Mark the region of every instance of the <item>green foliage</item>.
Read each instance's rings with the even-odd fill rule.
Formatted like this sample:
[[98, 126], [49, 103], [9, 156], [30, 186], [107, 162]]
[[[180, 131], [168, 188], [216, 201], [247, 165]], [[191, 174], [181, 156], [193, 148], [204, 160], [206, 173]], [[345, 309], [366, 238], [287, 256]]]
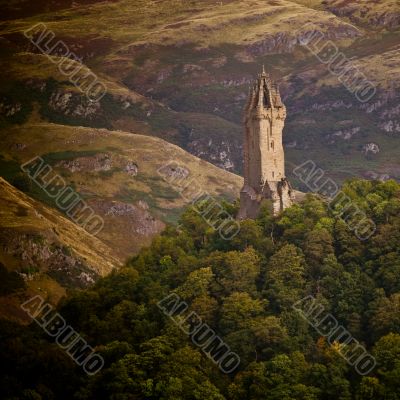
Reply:
[[[0, 351], [7, 354], [10, 365], [1, 386], [6, 398], [36, 398], [120, 400], [142, 399], [285, 400], [399, 400], [400, 386], [400, 216], [397, 210], [400, 186], [393, 182], [367, 182], [354, 180], [345, 184], [344, 191], [377, 225], [377, 232], [367, 241], [360, 241], [342, 220], [318, 196], [308, 195], [303, 203], [285, 210], [279, 217], [273, 217], [265, 205], [258, 219], [242, 221], [240, 233], [230, 241], [223, 241], [192, 207], [183, 214], [178, 228], [170, 226], [147, 247], [130, 260], [125, 267], [100, 280], [91, 288], [70, 293], [60, 306], [60, 313], [105, 359], [105, 367], [95, 377], [76, 376], [76, 369], [65, 361], [63, 352], [37, 336], [33, 327], [26, 333], [18, 330], [13, 338], [3, 333]], [[194, 313], [218, 335], [240, 358], [240, 366], [231, 375], [224, 375], [171, 319], [162, 313], [156, 303], [173, 292], [187, 304], [187, 314]], [[311, 294], [377, 359], [377, 365], [368, 376], [360, 377], [341, 355], [339, 342], [331, 343], [305, 321], [292, 306], [296, 302]], [[60, 393], [46, 373], [50, 367], [55, 381], [72, 377], [65, 393]], [[34, 371], [20, 359], [44, 363], [45, 367]], [[53, 368], [54, 357], [59, 357], [64, 369]], [[234, 213], [238, 205], [224, 204], [224, 208]], [[185, 326], [194, 328], [196, 322], [191, 320]], [[27, 372], [31, 374], [31, 380], [20, 377]], [[43, 360], [44, 348], [50, 358]]]
[[301, 250], [292, 244], [286, 244], [271, 257], [267, 266], [265, 282], [266, 282], [266, 292], [269, 299], [273, 300], [274, 308], [278, 310], [288, 309], [299, 299], [304, 297], [305, 279], [305, 263], [304, 256]]

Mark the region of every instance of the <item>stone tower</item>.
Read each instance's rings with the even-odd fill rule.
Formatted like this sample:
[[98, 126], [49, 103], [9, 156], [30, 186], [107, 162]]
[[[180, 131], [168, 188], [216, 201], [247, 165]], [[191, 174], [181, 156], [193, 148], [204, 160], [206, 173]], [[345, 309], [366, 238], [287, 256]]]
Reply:
[[256, 218], [263, 199], [271, 199], [274, 216], [291, 205], [293, 201], [291, 186], [285, 176], [284, 159], [284, 152], [282, 142], [282, 134], [286, 113], [286, 108], [282, 102], [277, 84], [273, 83], [264, 68], [251, 90], [245, 110], [244, 121], [245, 128], [244, 139], [244, 185], [241, 191], [240, 199], [241, 201], [238, 219]]

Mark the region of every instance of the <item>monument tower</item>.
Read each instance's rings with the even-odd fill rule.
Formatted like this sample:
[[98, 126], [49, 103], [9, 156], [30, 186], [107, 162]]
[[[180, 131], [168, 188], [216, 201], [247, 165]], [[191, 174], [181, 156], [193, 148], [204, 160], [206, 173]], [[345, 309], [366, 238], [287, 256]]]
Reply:
[[284, 152], [282, 142], [282, 134], [286, 113], [286, 108], [282, 102], [277, 84], [273, 83], [263, 67], [262, 73], [258, 77], [250, 92], [244, 115], [244, 123], [245, 127], [244, 138], [244, 184], [240, 196], [240, 209], [238, 219], [254, 218], [257, 216], [262, 200], [267, 199], [271, 200], [274, 216], [284, 209], [290, 206], [294, 200], [290, 184], [285, 176], [284, 159]]

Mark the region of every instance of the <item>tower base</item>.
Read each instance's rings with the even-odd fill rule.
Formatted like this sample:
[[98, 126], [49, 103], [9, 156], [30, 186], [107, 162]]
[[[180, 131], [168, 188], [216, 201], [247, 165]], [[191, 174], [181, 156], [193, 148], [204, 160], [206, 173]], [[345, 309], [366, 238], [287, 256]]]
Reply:
[[237, 217], [239, 220], [248, 219], [253, 219], [257, 217], [259, 213], [261, 204], [264, 199], [271, 200], [272, 204], [272, 211], [273, 215], [277, 215], [285, 209], [291, 206], [294, 201], [294, 195], [290, 184], [287, 178], [283, 178], [279, 181], [275, 181], [267, 182], [261, 187], [259, 193], [250, 186], [244, 186], [240, 194], [240, 209]]

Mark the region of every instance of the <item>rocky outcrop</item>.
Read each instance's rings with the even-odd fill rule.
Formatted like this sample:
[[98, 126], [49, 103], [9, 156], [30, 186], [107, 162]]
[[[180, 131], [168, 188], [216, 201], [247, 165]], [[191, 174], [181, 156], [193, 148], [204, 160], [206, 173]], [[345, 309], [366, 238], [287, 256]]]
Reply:
[[112, 165], [112, 160], [110, 155], [106, 153], [100, 153], [90, 157], [78, 157], [72, 160], [61, 161], [55, 165], [61, 167], [67, 169], [71, 172], [82, 171], [107, 171], [111, 169]]
[[348, 129], [340, 130], [326, 136], [327, 142], [329, 144], [335, 144], [338, 139], [345, 140], [345, 141], [351, 139], [359, 132], [361, 128], [359, 126], [357, 127], [350, 128]]
[[0, 116], [9, 117], [11, 117], [20, 112], [22, 108], [22, 104], [18, 102], [8, 102], [7, 100], [3, 99], [1, 100], [0, 101]]
[[379, 145], [375, 143], [368, 143], [364, 145], [363, 144], [362, 150], [363, 154], [367, 155], [372, 154], [378, 154], [380, 151]]
[[355, 2], [350, 2], [339, 0], [329, 0], [324, 2], [325, 8], [339, 17], [347, 17], [351, 21], [357, 24], [365, 25], [369, 27], [380, 28], [395, 29], [400, 26], [400, 11], [398, 5], [396, 9], [396, 2], [386, 4], [379, 1], [375, 1], [363, 0]]
[[55, 164], [56, 167], [66, 169], [71, 172], [90, 172], [111, 171], [112, 169], [125, 171], [129, 176], [134, 177], [138, 175], [139, 169], [138, 164], [122, 156], [117, 156], [111, 153], [98, 153], [91, 156], [85, 156], [61, 161]]
[[353, 107], [353, 104], [349, 102], [346, 102], [342, 100], [333, 100], [335, 101], [331, 101], [322, 103], [316, 103], [312, 104], [308, 111], [331, 111], [337, 109], [344, 109], [342, 108], [348, 109]]
[[72, 172], [81, 171], [108, 171], [111, 169], [112, 163], [110, 155], [101, 153], [91, 157], [78, 157], [72, 160], [62, 161], [55, 165], [59, 167], [65, 168]]
[[49, 232], [47, 236], [41, 235], [19, 234], [10, 230], [1, 230], [0, 232], [2, 251], [10, 256], [21, 260], [24, 266], [19, 271], [26, 281], [34, 278], [36, 274], [41, 274], [45, 273], [54, 279], [63, 286], [70, 287], [86, 287], [94, 282], [100, 276], [88, 266], [72, 249], [57, 242], [56, 236], [53, 232]]
[[153, 216], [150, 211], [149, 206], [145, 201], [141, 200], [133, 204], [116, 201], [100, 200], [93, 204], [92, 204], [98, 214], [104, 215], [107, 224], [112, 224], [113, 221], [126, 226], [126, 232], [130, 232], [132, 234], [138, 234], [147, 237], [151, 237], [160, 232], [164, 228], [165, 224]]
[[364, 176], [368, 179], [375, 180], [386, 181], [390, 179], [390, 175], [388, 174], [379, 173], [374, 171], [366, 171], [364, 174]]
[[231, 143], [224, 140], [219, 141], [212, 139], [205, 138], [201, 140], [197, 139], [189, 142], [186, 149], [192, 154], [200, 158], [204, 159], [217, 166], [228, 171], [234, 171], [241, 168], [241, 159], [240, 154], [242, 147], [238, 139], [233, 139]]
[[172, 183], [175, 179], [184, 179], [188, 177], [190, 173], [188, 169], [182, 166], [177, 166], [173, 164], [169, 164], [171, 165], [167, 165], [163, 166], [161, 170], [159, 170], [160, 174], [166, 178], [173, 178], [171, 179]]
[[42, 293], [54, 294], [63, 288], [83, 288], [95, 282], [99, 277], [107, 274], [121, 262], [112, 256], [112, 250], [98, 239], [63, 216], [60, 211], [53, 209], [34, 200], [0, 178], [0, 207], [2, 211], [2, 217], [0, 221], [0, 256], [7, 269], [17, 272], [27, 281], [38, 282], [31, 289], [35, 291], [40, 282], [45, 281], [49, 284]]
[[124, 168], [124, 170], [128, 175], [132, 176], [136, 176], [138, 173], [139, 169], [137, 164], [131, 161], [129, 161]]
[[378, 126], [387, 133], [392, 134], [396, 134], [400, 133], [400, 120], [389, 120], [381, 122]]
[[257, 41], [246, 48], [246, 51], [253, 56], [257, 56], [271, 54], [291, 53], [297, 45], [308, 43], [310, 35], [320, 30], [324, 36], [324, 40], [331, 40], [352, 39], [362, 35], [361, 31], [355, 27], [349, 24], [333, 24], [329, 27], [325, 26], [321, 27], [315, 26], [309, 27], [306, 23], [304, 28], [300, 28], [296, 30], [295, 34], [283, 31], [272, 34], [266, 34], [262, 40]]
[[385, 132], [389, 134], [400, 134], [400, 105], [395, 105], [384, 110], [380, 113], [380, 117], [381, 121], [378, 126]]
[[101, 106], [99, 102], [92, 102], [80, 93], [76, 93], [71, 91], [67, 91], [62, 89], [57, 89], [51, 96], [48, 105], [51, 109], [64, 115], [78, 118], [82, 118], [91, 121], [99, 118], [102, 114]]

